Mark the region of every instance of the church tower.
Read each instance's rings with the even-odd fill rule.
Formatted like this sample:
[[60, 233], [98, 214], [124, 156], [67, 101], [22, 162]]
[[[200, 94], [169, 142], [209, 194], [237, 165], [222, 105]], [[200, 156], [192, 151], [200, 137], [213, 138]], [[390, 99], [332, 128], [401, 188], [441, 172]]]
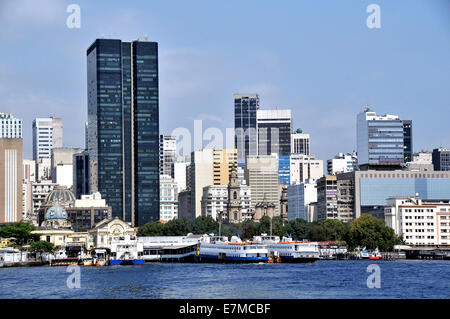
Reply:
[[240, 190], [240, 186], [238, 178], [237, 171], [235, 167], [233, 167], [230, 174], [229, 178], [228, 193], [228, 223], [238, 223], [242, 220], [241, 207]]

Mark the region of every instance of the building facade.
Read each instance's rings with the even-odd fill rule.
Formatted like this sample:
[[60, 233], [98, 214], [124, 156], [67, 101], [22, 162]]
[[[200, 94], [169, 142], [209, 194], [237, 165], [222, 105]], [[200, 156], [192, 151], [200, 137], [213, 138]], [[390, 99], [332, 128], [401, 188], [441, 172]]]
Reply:
[[334, 158], [327, 160], [327, 168], [328, 174], [332, 175], [338, 173], [344, 173], [353, 171], [357, 169], [357, 157], [356, 152], [352, 152], [354, 153], [346, 153], [348, 154], [341, 153], [337, 154]]
[[63, 124], [61, 118], [55, 118], [52, 117], [48, 118], [37, 118], [33, 121], [32, 125], [33, 137], [33, 160], [37, 161], [42, 158], [51, 158], [53, 148], [63, 147]]
[[244, 167], [246, 158], [249, 155], [258, 155], [258, 137], [257, 114], [260, 102], [258, 94], [234, 94], [234, 116], [235, 138], [235, 148], [237, 149], [239, 165]]
[[90, 191], [101, 193], [112, 208], [113, 216], [119, 217], [135, 226], [141, 226], [148, 222], [159, 220], [159, 96], [158, 73], [158, 43], [141, 40], [128, 42], [112, 39], [98, 39], [87, 49], [88, 111], [88, 142]]
[[317, 212], [318, 220], [335, 219], [339, 219], [338, 211], [337, 190], [337, 179], [335, 175], [327, 175], [317, 180]]
[[178, 218], [178, 185], [170, 175], [161, 175], [160, 178], [160, 220], [167, 222], [174, 219]]
[[321, 160], [315, 159], [314, 155], [290, 155], [290, 184], [296, 184], [305, 183], [309, 179], [317, 180], [323, 176], [323, 161]]
[[294, 220], [300, 218], [307, 220], [307, 205], [314, 202], [317, 202], [317, 185], [315, 180], [307, 180], [305, 183], [295, 184], [288, 186], [288, 220]]
[[0, 138], [21, 139], [22, 137], [22, 133], [23, 129], [22, 124], [22, 119], [15, 118], [12, 114], [6, 113], [0, 113]]
[[438, 148], [433, 150], [432, 155], [432, 161], [434, 168], [435, 171], [450, 171], [450, 149], [446, 148]]
[[303, 133], [302, 128], [301, 130], [300, 128], [291, 134], [291, 154], [306, 155], [310, 155], [310, 135], [307, 133]]
[[86, 195], [90, 194], [89, 181], [89, 155], [87, 151], [86, 151], [73, 155], [73, 191], [76, 197], [77, 198], [81, 198], [82, 195]]
[[291, 110], [287, 109], [285, 110], [258, 110], [257, 113], [258, 141], [258, 155], [269, 155], [273, 153], [276, 153], [281, 156], [289, 156], [291, 153], [291, 134], [292, 130], [291, 125], [292, 120], [291, 117]]
[[160, 175], [165, 175], [169, 176], [174, 177], [174, 165], [176, 158], [176, 136], [171, 136], [159, 135], [159, 151], [160, 171]]

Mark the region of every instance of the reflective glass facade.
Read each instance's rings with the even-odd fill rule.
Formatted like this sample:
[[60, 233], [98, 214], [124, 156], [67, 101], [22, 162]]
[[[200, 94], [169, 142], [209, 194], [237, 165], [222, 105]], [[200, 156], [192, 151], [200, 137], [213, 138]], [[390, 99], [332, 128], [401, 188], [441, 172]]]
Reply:
[[279, 163], [278, 167], [279, 171], [279, 184], [289, 186], [290, 184], [290, 156], [283, 155], [279, 155]]
[[238, 151], [238, 163], [243, 164], [248, 155], [257, 155], [257, 111], [259, 108], [259, 98], [258, 94], [246, 95], [234, 94], [234, 108], [235, 130], [235, 147]]
[[129, 43], [118, 40], [98, 39], [87, 50], [88, 66], [88, 149], [90, 159], [90, 185], [92, 191], [98, 190], [112, 208], [112, 214], [138, 226], [150, 221], [159, 220], [159, 178], [158, 139], [159, 135], [158, 100], [158, 46], [156, 42], [136, 41]]

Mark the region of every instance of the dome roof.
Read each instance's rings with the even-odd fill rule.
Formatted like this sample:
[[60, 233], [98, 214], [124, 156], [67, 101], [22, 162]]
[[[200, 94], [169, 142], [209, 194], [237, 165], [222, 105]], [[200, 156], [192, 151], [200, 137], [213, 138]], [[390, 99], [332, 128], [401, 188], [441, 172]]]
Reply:
[[54, 220], [56, 219], [61, 220], [66, 220], [67, 218], [67, 214], [63, 207], [62, 207], [58, 205], [55, 205], [50, 208], [47, 211], [45, 215], [45, 220]]
[[296, 133], [303, 133], [302, 129], [300, 128], [299, 127], [296, 131]]
[[52, 204], [53, 203], [58, 203], [69, 204], [74, 203], [76, 198], [75, 197], [73, 193], [66, 187], [62, 186], [55, 186], [55, 187], [47, 196], [45, 200], [45, 202]]

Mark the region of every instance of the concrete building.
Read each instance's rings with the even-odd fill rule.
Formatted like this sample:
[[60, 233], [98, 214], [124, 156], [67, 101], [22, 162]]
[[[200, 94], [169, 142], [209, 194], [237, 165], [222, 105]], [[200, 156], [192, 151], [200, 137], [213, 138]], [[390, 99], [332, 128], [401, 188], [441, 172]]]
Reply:
[[[271, 203], [275, 205], [275, 216], [279, 216], [279, 203], [281, 191], [281, 185], [279, 185], [278, 164], [278, 157], [275, 153], [271, 155], [251, 156], [247, 156], [247, 165], [245, 171], [245, 179], [250, 186], [252, 199], [252, 209], [256, 209], [256, 204], [266, 202]], [[256, 217], [256, 210], [255, 215]]]
[[51, 180], [51, 158], [39, 158], [36, 162], [36, 173], [37, 181], [44, 181]]
[[[22, 150], [22, 138], [12, 138], [7, 137], [3, 138], [0, 138], [0, 223], [16, 222], [22, 219], [23, 211], [23, 173]], [[18, 136], [21, 134], [17, 131], [13, 133], [4, 134], [4, 136]]]
[[328, 175], [324, 176], [317, 180], [317, 212], [318, 220], [335, 219], [339, 219], [338, 212], [337, 189], [337, 180], [336, 175]]
[[353, 217], [357, 218], [364, 214], [370, 214], [378, 218], [384, 218], [384, 208], [387, 198], [396, 197], [414, 197], [417, 195], [426, 200], [438, 200], [444, 198], [450, 198], [450, 172], [435, 171], [421, 172], [398, 170], [396, 171], [356, 171], [348, 173], [337, 174], [337, 180], [343, 184], [338, 183], [338, 188], [343, 185], [353, 191], [349, 196], [348, 201], [353, 208]]
[[418, 164], [433, 164], [432, 159], [432, 152], [431, 152], [421, 151], [423, 152], [418, 152], [413, 154], [413, 162], [417, 163]]
[[171, 176], [167, 175], [161, 175], [160, 178], [160, 220], [167, 222], [168, 221], [178, 218], [178, 185]]
[[323, 176], [323, 161], [315, 159], [314, 155], [290, 155], [290, 184], [296, 184], [305, 183], [307, 179], [312, 179], [317, 180]]
[[310, 155], [310, 135], [307, 133], [303, 133], [302, 129], [298, 128], [295, 132], [291, 133], [291, 154], [306, 155]]
[[357, 169], [357, 156], [356, 152], [352, 152], [354, 153], [346, 153], [348, 154], [341, 153], [337, 154], [334, 158], [327, 160], [327, 171], [329, 175], [333, 175], [337, 173], [344, 173], [353, 171]]
[[226, 219], [228, 215], [228, 185], [211, 185], [203, 188], [203, 192], [201, 204], [202, 216], [211, 216], [214, 220], [218, 220], [221, 215], [222, 219]]
[[432, 161], [434, 168], [435, 171], [450, 171], [450, 149], [448, 148], [438, 148], [433, 150], [432, 155]]
[[397, 169], [404, 163], [412, 160], [412, 125], [411, 121], [403, 121], [396, 115], [387, 114], [380, 117], [366, 106], [365, 110], [357, 115], [357, 142], [358, 164], [361, 170], [374, 169], [382, 170]]
[[36, 164], [34, 160], [23, 159], [23, 179], [29, 182], [36, 182], [36, 173], [35, 175], [36, 169]]
[[192, 206], [193, 201], [192, 197], [192, 193], [190, 189], [185, 189], [187, 190], [181, 191], [178, 195], [178, 218], [185, 218], [194, 219], [196, 218], [195, 213]]
[[73, 184], [73, 173], [74, 155], [80, 153], [84, 151], [84, 149], [78, 148], [56, 148], [54, 147], [51, 151], [51, 172], [52, 182], [72, 188]]
[[68, 220], [72, 223], [73, 227], [76, 227], [84, 229], [91, 229], [98, 223], [106, 219], [108, 220], [112, 219], [112, 210], [111, 206], [108, 206], [105, 199], [102, 198], [101, 194], [97, 192], [93, 194], [87, 195], [82, 195], [80, 199], [76, 199], [73, 206], [66, 208], [68, 216]]
[[32, 126], [33, 134], [33, 160], [37, 161], [42, 158], [51, 158], [51, 153], [53, 148], [63, 147], [63, 124], [61, 118], [55, 118], [51, 117], [49, 118], [36, 118], [33, 122]]
[[17, 139], [21, 139], [22, 137], [22, 133], [23, 129], [22, 124], [22, 119], [15, 118], [12, 114], [6, 113], [0, 113], [0, 138]]
[[305, 183], [295, 184], [288, 186], [288, 220], [294, 220], [300, 218], [307, 220], [307, 205], [314, 202], [317, 202], [317, 185], [315, 180], [307, 180]]
[[178, 187], [178, 192], [180, 192], [186, 189], [187, 189], [187, 177], [189, 172], [189, 168], [190, 162], [175, 162], [174, 165], [174, 181], [177, 183]]
[[289, 156], [291, 153], [291, 134], [292, 130], [291, 125], [292, 120], [291, 115], [291, 110], [289, 109], [282, 110], [276, 109], [270, 110], [257, 110], [258, 143], [258, 155], [269, 155], [273, 153], [276, 153], [281, 156]]
[[160, 171], [160, 175], [165, 175], [169, 176], [173, 178], [174, 176], [174, 164], [176, 160], [177, 151], [176, 146], [176, 136], [171, 136], [159, 135], [159, 151]]
[[437, 246], [450, 247], [450, 200], [426, 200], [415, 197], [393, 197], [388, 199], [384, 209], [384, 213], [386, 225], [394, 229], [396, 235], [401, 236], [407, 245], [416, 246]]

